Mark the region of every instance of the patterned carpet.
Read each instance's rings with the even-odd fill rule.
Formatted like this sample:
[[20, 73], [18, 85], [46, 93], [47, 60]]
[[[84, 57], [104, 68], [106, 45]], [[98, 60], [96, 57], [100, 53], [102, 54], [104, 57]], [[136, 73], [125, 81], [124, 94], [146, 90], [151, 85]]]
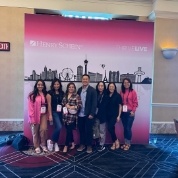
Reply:
[[97, 152], [94, 148], [94, 152], [91, 154], [87, 154], [84, 150], [84, 152], [79, 153], [75, 150], [71, 151], [67, 154], [60, 152], [48, 154], [43, 154], [39, 156], [32, 156], [25, 152], [16, 151], [10, 146], [4, 144], [4, 139], [7, 135], [1, 133], [0, 142], [0, 178], [26, 178], [24, 177], [33, 178], [77, 178], [178, 178], [178, 139], [176, 135], [150, 135], [150, 145], [133, 145], [129, 151], [124, 151], [120, 149], [113, 151], [110, 150], [109, 147], [102, 152]]

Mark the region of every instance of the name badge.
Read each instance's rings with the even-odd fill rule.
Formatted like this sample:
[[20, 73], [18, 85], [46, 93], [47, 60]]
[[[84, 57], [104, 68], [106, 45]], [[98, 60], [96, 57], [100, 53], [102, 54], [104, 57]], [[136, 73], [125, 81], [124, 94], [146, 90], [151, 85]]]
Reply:
[[42, 104], [41, 109], [41, 114], [45, 114], [46, 112], [46, 106], [43, 106]]
[[67, 107], [63, 107], [63, 114], [68, 114], [68, 112]]
[[128, 110], [127, 105], [123, 105], [123, 112], [127, 112]]
[[57, 112], [61, 112], [62, 106], [58, 104], [57, 107]]

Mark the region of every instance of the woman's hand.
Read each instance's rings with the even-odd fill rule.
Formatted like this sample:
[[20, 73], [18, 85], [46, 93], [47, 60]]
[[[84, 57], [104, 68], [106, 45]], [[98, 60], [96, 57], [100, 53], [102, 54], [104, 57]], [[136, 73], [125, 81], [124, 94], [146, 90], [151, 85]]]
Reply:
[[89, 119], [93, 119], [93, 116], [91, 115], [88, 116]]
[[117, 117], [117, 122], [121, 121], [120, 120], [120, 116]]
[[71, 108], [69, 104], [67, 104], [64, 106], [68, 109], [72, 109]]
[[49, 121], [53, 121], [53, 119], [52, 115], [49, 115]]
[[76, 106], [71, 106], [68, 104], [66, 104], [67, 109], [76, 109]]
[[131, 111], [130, 114], [130, 116], [134, 117], [133, 116], [135, 115], [133, 111]]

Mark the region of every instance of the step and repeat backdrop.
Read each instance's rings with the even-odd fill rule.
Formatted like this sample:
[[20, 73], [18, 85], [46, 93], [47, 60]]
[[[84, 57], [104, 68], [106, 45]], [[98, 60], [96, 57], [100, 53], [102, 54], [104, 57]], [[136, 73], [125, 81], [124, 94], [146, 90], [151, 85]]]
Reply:
[[[95, 87], [98, 81], [105, 81], [107, 86], [109, 82], [115, 82], [117, 87], [117, 91], [120, 92], [121, 84], [122, 80], [126, 77], [130, 78], [133, 83], [133, 88], [137, 91], [139, 105], [136, 112], [133, 127], [133, 143], [142, 144], [147, 144], [149, 140], [150, 117], [151, 105], [152, 73], [154, 26], [153, 22], [142, 22], [122, 20], [108, 20], [108, 21], [84, 19], [66, 18], [58, 16], [25, 14], [25, 19], [24, 64], [24, 132], [27, 137], [31, 139], [31, 133], [28, 121], [27, 101], [28, 95], [32, 90], [37, 79], [43, 79], [49, 91], [51, 82], [55, 77], [60, 79], [62, 82], [64, 92], [69, 81], [74, 81], [78, 89], [81, 85], [81, 76], [86, 72], [90, 77], [90, 85]], [[119, 138], [123, 141], [123, 133], [122, 122], [116, 124], [116, 132]], [[64, 144], [64, 138], [65, 130], [64, 128], [60, 136], [59, 143]], [[75, 139], [78, 143], [78, 133], [76, 130]], [[109, 135], [106, 136], [108, 144], [111, 140]], [[49, 125], [49, 136], [53, 128]]]

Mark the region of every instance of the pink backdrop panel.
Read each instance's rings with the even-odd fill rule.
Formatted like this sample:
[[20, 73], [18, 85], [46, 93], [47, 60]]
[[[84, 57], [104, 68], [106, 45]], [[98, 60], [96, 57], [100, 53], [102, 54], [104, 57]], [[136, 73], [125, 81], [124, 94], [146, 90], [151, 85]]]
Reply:
[[[85, 69], [84, 60], [88, 59], [87, 70], [91, 78], [91, 84], [94, 88], [98, 80], [102, 80], [106, 78], [108, 82], [112, 80], [116, 82], [118, 92], [120, 91], [121, 83], [121, 79], [128, 74], [133, 79], [133, 86], [136, 91], [138, 96], [139, 106], [137, 110], [133, 126], [133, 143], [142, 144], [147, 144], [149, 140], [150, 114], [151, 90], [153, 50], [153, 42], [154, 28], [153, 23], [147, 22], [125, 21], [119, 21], [115, 20], [109, 21], [105, 21], [81, 19], [74, 19], [55, 16], [25, 14], [25, 28], [24, 75], [24, 130], [24, 134], [31, 139], [32, 139], [30, 128], [28, 123], [27, 100], [28, 94], [32, 91], [36, 79], [40, 78], [44, 79], [49, 91], [51, 80], [54, 76], [61, 79], [64, 91], [69, 80], [76, 83], [78, 89], [81, 85], [80, 78]], [[123, 133], [122, 122], [116, 124], [116, 132], [118, 137], [123, 141]], [[60, 136], [59, 143], [63, 145], [65, 138], [65, 129], [63, 128]], [[74, 131], [75, 135], [75, 142], [79, 143], [79, 136], [78, 131]], [[50, 138], [53, 127], [49, 126], [49, 138]], [[106, 142], [110, 143], [111, 139], [108, 133]]]

